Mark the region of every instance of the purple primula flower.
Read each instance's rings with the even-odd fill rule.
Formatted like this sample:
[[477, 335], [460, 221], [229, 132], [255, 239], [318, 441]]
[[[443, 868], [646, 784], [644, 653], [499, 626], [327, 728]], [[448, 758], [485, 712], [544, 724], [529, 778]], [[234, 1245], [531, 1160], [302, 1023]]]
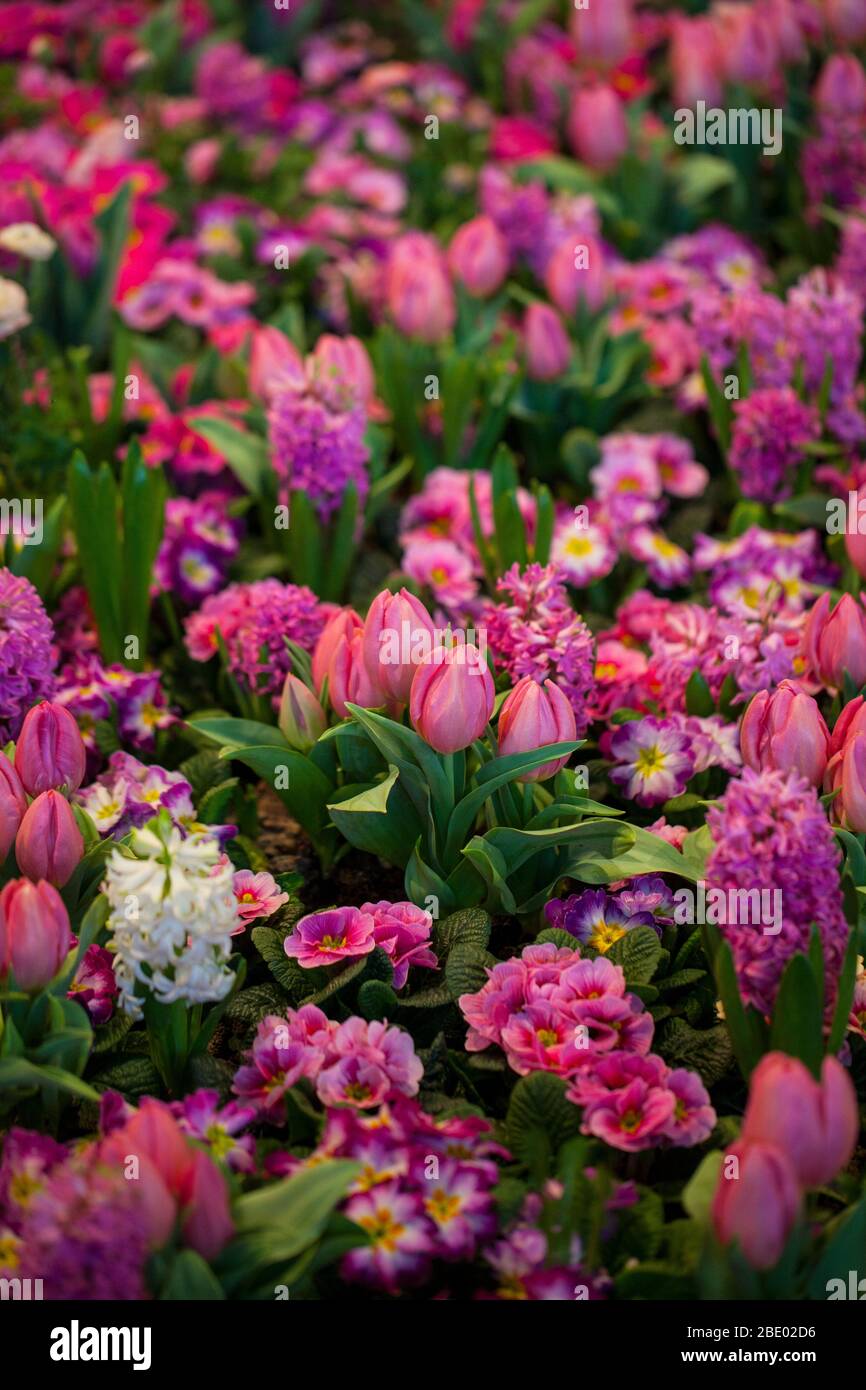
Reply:
[[679, 731], [670, 720], [648, 717], [618, 726], [611, 738], [611, 751], [618, 764], [610, 771], [611, 779], [622, 787], [625, 797], [645, 806], [657, 805], [682, 793], [696, 768], [688, 737]]
[[642, 908], [632, 911], [622, 900], [623, 894], [617, 899], [601, 889], [588, 889], [577, 895], [571, 895], [566, 900], [554, 899], [545, 906], [545, 914], [551, 925], [565, 930], [581, 941], [604, 953], [629, 930], [641, 925], [657, 926], [651, 909]]
[[665, 1136], [676, 1146], [690, 1146], [704, 1142], [710, 1135], [716, 1123], [716, 1113], [710, 1103], [710, 1097], [699, 1075], [695, 1072], [680, 1068], [671, 1071], [666, 1078], [665, 1085], [675, 1098], [674, 1110], [665, 1130]]
[[672, 919], [672, 912], [674, 903], [673, 892], [661, 875], [638, 875], [615, 894], [615, 901], [632, 916], [639, 913], [649, 913], [662, 920]]
[[396, 1295], [407, 1283], [420, 1282], [427, 1273], [434, 1250], [435, 1227], [425, 1211], [419, 1194], [401, 1192], [397, 1183], [384, 1183], [367, 1192], [350, 1198], [343, 1213], [367, 1233], [368, 1243], [349, 1252], [344, 1258], [342, 1269], [349, 1279], [374, 1284]]
[[181, 1129], [206, 1145], [215, 1158], [225, 1161], [230, 1168], [239, 1172], [252, 1172], [255, 1168], [255, 1139], [250, 1135], [241, 1135], [240, 1131], [248, 1127], [256, 1117], [257, 1109], [254, 1105], [244, 1106], [233, 1100], [220, 1108], [218, 1091], [200, 1088], [172, 1106], [173, 1113], [177, 1116]]

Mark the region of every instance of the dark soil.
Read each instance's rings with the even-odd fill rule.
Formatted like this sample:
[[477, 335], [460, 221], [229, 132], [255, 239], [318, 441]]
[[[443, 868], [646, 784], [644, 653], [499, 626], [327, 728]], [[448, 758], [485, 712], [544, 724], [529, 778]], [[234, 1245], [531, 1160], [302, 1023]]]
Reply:
[[405, 899], [403, 871], [359, 850], [351, 850], [338, 862], [327, 876], [322, 873], [317, 856], [302, 829], [289, 815], [272, 787], [261, 785], [258, 806], [260, 829], [258, 843], [272, 873], [300, 872], [305, 880], [297, 892], [306, 910], [311, 911], [333, 905], [360, 906], [363, 902], [400, 901]]

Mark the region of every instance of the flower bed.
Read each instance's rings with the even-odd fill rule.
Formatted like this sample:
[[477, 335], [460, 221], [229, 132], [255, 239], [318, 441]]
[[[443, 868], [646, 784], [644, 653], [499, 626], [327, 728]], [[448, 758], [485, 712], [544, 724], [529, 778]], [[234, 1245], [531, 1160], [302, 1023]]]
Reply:
[[0, 5], [0, 543], [0, 1285], [53, 1299], [766, 1300], [838, 1298], [859, 1266], [864, 1215], [860, 1106], [866, 1091], [866, 665], [863, 339], [866, 190], [866, 4], [863, 0], [585, 1], [406, 0], [361, 18], [348, 3], [77, 3]]

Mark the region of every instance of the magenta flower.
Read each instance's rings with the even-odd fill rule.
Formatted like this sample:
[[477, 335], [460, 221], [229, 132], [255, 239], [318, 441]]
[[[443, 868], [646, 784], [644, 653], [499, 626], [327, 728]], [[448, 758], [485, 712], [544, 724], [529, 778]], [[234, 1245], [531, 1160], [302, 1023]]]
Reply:
[[410, 902], [391, 903], [384, 899], [377, 903], [364, 903], [359, 911], [374, 918], [374, 941], [390, 958], [394, 967], [393, 988], [399, 990], [405, 985], [410, 965], [437, 969], [438, 959], [429, 944], [432, 921], [430, 913], [419, 908]]
[[288, 956], [296, 958], [304, 968], [335, 964], [339, 962], [368, 954], [375, 948], [376, 942], [374, 937], [375, 921], [370, 913], [354, 907], [343, 907], [308, 914], [297, 922], [292, 933], [284, 942], [284, 950]]
[[434, 1226], [424, 1212], [420, 1196], [400, 1192], [396, 1183], [387, 1183], [351, 1198], [344, 1208], [345, 1215], [367, 1233], [369, 1243], [350, 1251], [344, 1258], [342, 1269], [351, 1280], [375, 1284], [395, 1295], [408, 1283], [420, 1282], [426, 1274], [434, 1248]]
[[77, 969], [67, 997], [75, 1000], [86, 1009], [93, 1025], [105, 1024], [111, 1017], [119, 990], [114, 977], [114, 957], [108, 950], [94, 943], [88, 947]]
[[465, 1164], [448, 1158], [439, 1164], [437, 1173], [421, 1185], [424, 1210], [436, 1229], [437, 1253], [451, 1259], [470, 1259], [475, 1252], [478, 1241], [490, 1237], [496, 1229], [496, 1217], [489, 1177]]
[[613, 1091], [587, 1109], [584, 1116], [583, 1131], [602, 1139], [613, 1147], [628, 1152], [636, 1152], [656, 1145], [662, 1137], [671, 1120], [677, 1102], [674, 1093], [662, 1087], [655, 1087], [640, 1079], [635, 1079], [623, 1088]]
[[255, 1168], [255, 1141], [253, 1136], [240, 1134], [256, 1117], [256, 1106], [243, 1106], [233, 1101], [220, 1108], [218, 1091], [209, 1089], [199, 1089], [173, 1105], [172, 1109], [183, 1131], [206, 1145], [214, 1158], [225, 1161], [234, 1172], [252, 1172]]
[[698, 1074], [680, 1067], [670, 1072], [664, 1082], [675, 1098], [674, 1110], [665, 1132], [667, 1138], [676, 1146], [690, 1146], [704, 1142], [711, 1134], [716, 1122], [716, 1113], [711, 1104], [709, 1095]]
[[623, 787], [625, 797], [645, 806], [656, 805], [682, 793], [694, 771], [694, 760], [688, 738], [667, 721], [652, 717], [630, 721], [617, 728], [610, 741], [611, 751], [618, 764], [611, 771], [611, 779]]
[[849, 929], [844, 913], [839, 873], [840, 852], [815, 790], [796, 774], [769, 770], [758, 773], [747, 767], [741, 777], [731, 780], [719, 804], [709, 810], [707, 820], [715, 844], [707, 862], [707, 884], [724, 891], [752, 892], [779, 895], [778, 930], [766, 932], [765, 927], [778, 925], [775, 911], [772, 922], [729, 922], [720, 928], [732, 947], [740, 991], [745, 1001], [769, 1016], [785, 966], [793, 954], [808, 951], [814, 925], [819, 929], [824, 962], [825, 1005], [832, 1010]]
[[256, 919], [270, 916], [289, 900], [289, 894], [280, 891], [279, 886], [271, 874], [264, 871], [257, 873], [247, 870], [239, 870], [234, 874], [233, 889], [238, 907], [238, 916], [244, 924]]
[[36, 590], [27, 578], [14, 576], [8, 569], [0, 569], [0, 744], [17, 737], [26, 712], [39, 700], [51, 699], [54, 692], [54, 629]]

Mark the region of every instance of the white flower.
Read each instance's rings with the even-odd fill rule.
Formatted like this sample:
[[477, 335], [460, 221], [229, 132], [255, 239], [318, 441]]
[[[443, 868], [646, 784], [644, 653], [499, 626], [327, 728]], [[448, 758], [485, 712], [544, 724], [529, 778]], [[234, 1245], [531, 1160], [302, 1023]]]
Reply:
[[0, 248], [34, 261], [43, 261], [48, 259], [56, 250], [56, 242], [50, 235], [33, 223], [29, 222], [21, 222], [7, 225], [0, 232]]
[[28, 301], [26, 291], [15, 281], [0, 278], [0, 340], [7, 337], [29, 324], [31, 319], [28, 309]]
[[227, 964], [231, 953], [230, 938], [240, 925], [233, 889], [233, 867], [213, 836], [201, 832], [183, 837], [175, 827], [152, 824], [131, 834], [130, 846], [134, 859], [118, 847], [109, 856], [104, 888], [111, 910], [107, 923], [113, 934], [116, 978], [124, 1011], [140, 1017], [141, 1001], [135, 994], [137, 982], [144, 983], [159, 1001], [166, 1004], [181, 1000], [191, 1004], [219, 1000], [229, 992], [234, 978]]

